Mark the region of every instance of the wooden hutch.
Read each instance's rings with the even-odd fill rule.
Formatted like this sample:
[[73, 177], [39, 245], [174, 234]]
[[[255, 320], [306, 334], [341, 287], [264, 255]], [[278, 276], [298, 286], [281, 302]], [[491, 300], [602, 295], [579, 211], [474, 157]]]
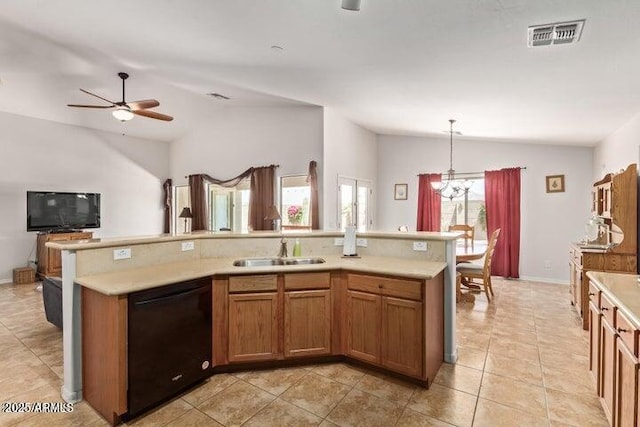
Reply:
[[602, 221], [605, 230], [611, 230], [600, 235], [597, 240], [585, 243], [571, 243], [569, 255], [570, 287], [571, 301], [582, 318], [583, 329], [588, 330], [588, 299], [589, 280], [586, 275], [587, 271], [600, 271], [637, 274], [637, 202], [638, 176], [636, 164], [631, 164], [623, 171], [608, 174], [601, 180], [594, 183], [592, 190], [592, 215]]

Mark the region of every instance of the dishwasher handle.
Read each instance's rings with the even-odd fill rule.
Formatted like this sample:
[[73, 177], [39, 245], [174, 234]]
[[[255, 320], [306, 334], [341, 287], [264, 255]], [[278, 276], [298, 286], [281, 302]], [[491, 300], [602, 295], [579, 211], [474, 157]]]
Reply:
[[167, 302], [171, 300], [181, 299], [187, 297], [200, 293], [208, 292], [208, 285], [193, 289], [185, 290], [178, 291], [154, 298], [137, 301], [134, 302], [134, 308], [144, 308], [149, 307]]

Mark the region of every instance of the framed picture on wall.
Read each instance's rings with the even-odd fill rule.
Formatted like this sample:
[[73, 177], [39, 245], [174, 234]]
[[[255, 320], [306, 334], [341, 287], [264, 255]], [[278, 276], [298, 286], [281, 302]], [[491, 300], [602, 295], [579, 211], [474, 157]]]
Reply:
[[407, 200], [408, 184], [395, 184], [394, 189], [394, 200]]
[[546, 193], [564, 192], [565, 188], [564, 175], [551, 175], [546, 177]]

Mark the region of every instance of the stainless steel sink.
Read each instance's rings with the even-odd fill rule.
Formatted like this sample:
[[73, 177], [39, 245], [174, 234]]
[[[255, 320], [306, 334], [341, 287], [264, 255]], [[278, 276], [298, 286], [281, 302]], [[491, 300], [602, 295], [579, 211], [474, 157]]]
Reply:
[[256, 267], [267, 266], [290, 265], [300, 265], [317, 264], [326, 262], [323, 258], [313, 257], [308, 258], [251, 258], [234, 260], [233, 265], [239, 267]]
[[285, 265], [297, 265], [316, 264], [325, 263], [326, 261], [322, 258], [312, 257], [314, 258], [299, 258], [283, 259]]
[[253, 267], [266, 266], [285, 265], [284, 260], [280, 258], [250, 258], [246, 259], [241, 259], [234, 261], [233, 265], [241, 267]]

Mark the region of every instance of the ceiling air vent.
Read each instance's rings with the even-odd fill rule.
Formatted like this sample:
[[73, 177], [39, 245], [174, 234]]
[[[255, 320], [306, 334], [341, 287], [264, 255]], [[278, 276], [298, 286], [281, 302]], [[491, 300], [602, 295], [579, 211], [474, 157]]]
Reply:
[[565, 22], [528, 27], [528, 46], [530, 47], [556, 45], [557, 44], [571, 44], [579, 41], [585, 21], [586, 20], [577, 20], [579, 21]]

